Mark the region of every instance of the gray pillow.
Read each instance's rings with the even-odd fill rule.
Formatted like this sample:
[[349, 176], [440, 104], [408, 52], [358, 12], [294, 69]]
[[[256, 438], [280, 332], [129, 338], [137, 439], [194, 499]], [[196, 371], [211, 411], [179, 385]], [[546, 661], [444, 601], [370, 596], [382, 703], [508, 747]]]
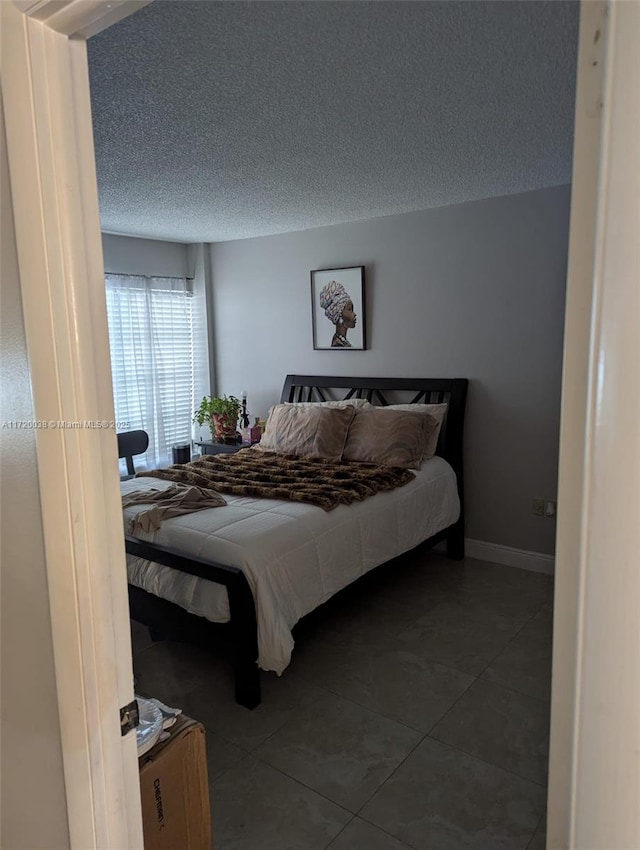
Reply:
[[263, 451], [273, 451], [285, 454], [338, 461], [341, 459], [349, 428], [356, 411], [355, 407], [350, 404], [344, 407], [329, 407], [316, 403], [308, 405], [278, 404], [271, 408], [260, 442], [256, 448]]
[[342, 456], [343, 460], [375, 463], [381, 465], [397, 466], [414, 469], [419, 467], [427, 450], [429, 438], [437, 424], [435, 417], [422, 413], [371, 406], [357, 410], [351, 424]]

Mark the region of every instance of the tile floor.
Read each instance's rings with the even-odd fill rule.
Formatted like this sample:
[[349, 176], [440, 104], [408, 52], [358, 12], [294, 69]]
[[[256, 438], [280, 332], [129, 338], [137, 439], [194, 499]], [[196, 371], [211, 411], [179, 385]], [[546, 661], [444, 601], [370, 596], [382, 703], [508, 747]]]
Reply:
[[304, 620], [295, 631], [296, 647], [291, 665], [281, 678], [263, 673], [263, 702], [251, 712], [233, 702], [231, 672], [224, 656], [174, 642], [151, 643], [146, 629], [133, 623], [134, 661], [138, 694], [157, 697], [205, 723], [215, 850], [540, 850], [544, 847], [553, 587], [548, 576], [473, 560], [453, 563], [437, 553], [417, 549], [382, 568]]

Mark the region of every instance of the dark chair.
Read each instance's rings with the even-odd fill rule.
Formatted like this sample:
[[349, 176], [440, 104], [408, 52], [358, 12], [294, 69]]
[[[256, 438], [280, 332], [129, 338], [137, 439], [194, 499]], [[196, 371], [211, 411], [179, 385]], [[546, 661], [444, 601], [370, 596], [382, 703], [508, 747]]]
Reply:
[[119, 458], [126, 458], [128, 476], [122, 476], [122, 480], [127, 480], [131, 478], [135, 475], [135, 470], [132, 456], [142, 454], [147, 450], [149, 443], [149, 437], [146, 431], [142, 430], [133, 430], [135, 431], [123, 432], [117, 434]]

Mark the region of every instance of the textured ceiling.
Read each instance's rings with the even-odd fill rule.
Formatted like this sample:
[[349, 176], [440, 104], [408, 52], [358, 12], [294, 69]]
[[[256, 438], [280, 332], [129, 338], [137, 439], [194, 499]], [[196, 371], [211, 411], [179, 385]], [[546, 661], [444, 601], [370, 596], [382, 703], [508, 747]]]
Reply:
[[440, 2], [268, 2], [177, 2], [158, 0], [88, 41], [89, 60], [102, 230], [188, 242], [217, 241], [286, 232], [536, 189], [570, 182], [579, 3], [558, 1]]

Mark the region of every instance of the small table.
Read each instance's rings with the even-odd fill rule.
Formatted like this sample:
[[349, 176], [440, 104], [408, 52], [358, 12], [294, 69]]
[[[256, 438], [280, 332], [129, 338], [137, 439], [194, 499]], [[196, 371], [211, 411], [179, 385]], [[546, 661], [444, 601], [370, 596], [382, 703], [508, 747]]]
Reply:
[[231, 445], [202, 441], [195, 441], [193, 445], [199, 447], [202, 454], [208, 454], [212, 455], [219, 454], [227, 454], [234, 453], [243, 448], [247, 448], [247, 444], [235, 444]]

